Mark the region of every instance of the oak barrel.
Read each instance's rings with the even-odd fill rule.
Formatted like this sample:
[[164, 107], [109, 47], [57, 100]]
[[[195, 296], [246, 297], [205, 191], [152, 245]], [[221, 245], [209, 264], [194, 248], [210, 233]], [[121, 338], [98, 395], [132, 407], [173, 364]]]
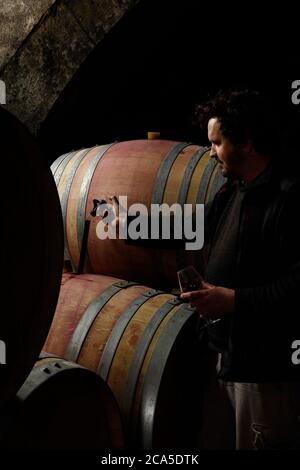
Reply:
[[78, 365], [56, 357], [48, 357], [44, 353], [35, 364], [30, 374], [18, 392], [13, 406], [9, 424], [0, 441], [1, 449], [32, 450], [88, 450], [121, 449], [124, 445], [122, 422], [120, 412], [115, 399], [108, 385], [95, 373]]
[[194, 310], [173, 295], [135, 283], [100, 275], [77, 275], [65, 273], [63, 279], [57, 309], [49, 334], [43, 349], [49, 353], [55, 354], [95, 371], [106, 381], [112, 390], [120, 407], [125, 425], [127, 444], [144, 449], [192, 446], [200, 421], [201, 389], [201, 357], [195, 335], [196, 314]]
[[210, 159], [210, 149], [186, 143], [163, 140], [135, 140], [93, 147], [68, 153], [58, 158], [51, 167], [59, 192], [64, 220], [65, 236], [65, 258], [71, 260], [75, 273], [78, 269], [85, 231], [86, 221], [90, 223], [87, 240], [86, 261], [83, 272], [89, 272], [119, 277], [123, 279], [134, 279], [154, 287], [173, 287], [177, 284], [176, 271], [189, 263], [199, 265], [199, 252], [193, 251], [187, 252], [183, 249], [167, 249], [145, 246], [133, 246], [119, 239], [109, 239], [101, 240], [97, 237], [96, 228], [100, 217], [91, 217], [90, 213], [94, 206], [93, 199], [101, 200], [108, 195], [127, 196], [128, 207], [135, 203], [145, 204], [150, 214], [151, 203], [160, 204], [165, 203], [170, 206], [174, 203], [185, 204], [205, 203], [212, 199], [216, 192], [225, 181], [214, 160]]
[[34, 139], [16, 117], [0, 107], [1, 138], [0, 142], [1, 158], [1, 173], [0, 198], [2, 222], [1, 227], [1, 263], [2, 273], [1, 278], [0, 353], [0, 404], [14, 395], [26, 378], [34, 364], [46, 338], [55, 310], [60, 287], [63, 259], [63, 228], [60, 204], [56, 186], [51, 172], [44, 162]]

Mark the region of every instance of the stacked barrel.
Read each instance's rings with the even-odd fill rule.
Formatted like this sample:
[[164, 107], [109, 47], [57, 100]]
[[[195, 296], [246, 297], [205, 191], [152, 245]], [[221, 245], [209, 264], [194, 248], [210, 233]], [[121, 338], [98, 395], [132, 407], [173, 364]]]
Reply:
[[93, 147], [63, 155], [54, 162], [51, 168], [58, 188], [63, 214], [65, 237], [65, 259], [70, 259], [74, 272], [78, 271], [82, 246], [84, 239], [85, 226], [90, 223], [85, 261], [84, 272], [108, 275], [128, 280], [133, 279], [149, 285], [172, 287], [177, 284], [176, 271], [190, 262], [199, 264], [201, 257], [200, 251], [188, 252], [183, 250], [157, 249], [150, 246], [137, 246], [126, 244], [124, 240], [108, 238], [102, 241], [97, 237], [96, 228], [99, 218], [90, 216], [93, 208], [93, 200], [105, 199], [107, 195], [126, 196], [128, 207], [136, 203], [145, 205], [150, 213], [152, 204], [181, 204], [203, 204], [211, 200], [224, 181], [215, 161], [211, 159], [209, 149], [195, 145], [161, 140], [138, 140]]
[[64, 450], [71, 451], [86, 450], [119, 449], [124, 446], [122, 428], [119, 409], [109, 388], [103, 380], [89, 370], [71, 362], [66, 361], [59, 358], [41, 354], [27, 379], [18, 392], [15, 398], [10, 404], [10, 409], [6, 421], [6, 428], [2, 438], [1, 447], [10, 450]]
[[95, 199], [99, 201], [110, 195], [127, 197], [127, 208], [136, 203], [143, 204], [151, 214], [151, 204], [206, 204], [223, 184], [223, 179], [210, 155], [208, 149], [191, 144], [160, 140], [139, 140], [104, 145], [64, 154], [53, 163], [52, 170], [60, 198], [63, 216], [65, 247], [65, 260], [72, 268], [70, 273], [64, 273], [56, 312], [44, 348], [47, 352], [77, 363], [99, 374], [112, 390], [121, 410], [126, 432], [126, 444], [146, 449], [193, 447], [200, 424], [202, 384], [201, 370], [203, 360], [195, 332], [197, 319], [195, 311], [173, 294], [172, 289], [177, 286], [177, 270], [188, 264], [201, 265], [201, 251], [188, 251], [180, 247], [164, 247], [130, 243], [123, 239], [98, 239], [96, 229], [100, 219], [91, 215]]
[[[60, 203], [55, 183], [50, 170], [45, 164], [33, 138], [22, 124], [11, 114], [0, 107], [1, 138], [0, 142], [2, 174], [0, 189], [0, 199], [2, 220], [1, 229], [1, 264], [2, 268], [1, 285], [2, 295], [0, 322], [0, 448], [49, 449], [63, 448], [65, 442], [71, 448], [86, 449], [88, 437], [96, 449], [102, 448], [103, 444], [113, 448], [122, 446], [122, 427], [119, 409], [109, 388], [99, 376], [91, 371], [57, 359], [38, 359], [39, 355], [48, 333], [56, 307], [60, 289], [63, 263], [63, 226]], [[76, 413], [79, 422], [86, 425], [85, 431], [75, 433]], [[88, 405], [94, 433], [84, 419]], [[109, 430], [107, 423], [112, 419], [115, 424]], [[81, 433], [83, 444], [77, 439]], [[53, 439], [56, 431], [57, 441]]]
[[4, 109], [0, 107], [1, 137], [0, 141], [2, 176], [0, 188], [0, 199], [2, 220], [1, 229], [1, 264], [2, 268], [1, 285], [2, 295], [0, 323], [0, 337], [5, 355], [0, 366], [0, 398], [2, 403], [11, 398], [26, 379], [36, 360], [46, 338], [55, 310], [60, 287], [63, 258], [63, 237], [60, 205], [55, 185], [51, 173], [45, 165], [32, 137], [18, 120]]

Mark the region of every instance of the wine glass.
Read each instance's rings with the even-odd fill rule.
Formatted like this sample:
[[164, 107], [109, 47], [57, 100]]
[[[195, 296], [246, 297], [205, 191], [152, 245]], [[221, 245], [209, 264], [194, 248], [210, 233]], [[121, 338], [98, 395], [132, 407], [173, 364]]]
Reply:
[[[203, 284], [204, 280], [200, 273], [191, 265], [190, 265], [178, 271], [177, 272], [178, 281], [181, 293], [189, 292], [203, 289]], [[204, 320], [205, 322], [205, 326], [211, 325], [221, 320], [221, 317], [216, 319], [208, 319]]]

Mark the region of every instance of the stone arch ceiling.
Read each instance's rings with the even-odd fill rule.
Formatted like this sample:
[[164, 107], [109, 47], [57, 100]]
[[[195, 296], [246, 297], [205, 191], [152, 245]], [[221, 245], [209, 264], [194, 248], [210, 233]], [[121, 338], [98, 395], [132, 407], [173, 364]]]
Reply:
[[37, 133], [41, 125], [58, 97], [88, 55], [126, 12], [139, 2], [138, 0], [10, 0], [0, 0], [0, 79], [6, 83], [6, 108], [15, 114], [33, 133]]

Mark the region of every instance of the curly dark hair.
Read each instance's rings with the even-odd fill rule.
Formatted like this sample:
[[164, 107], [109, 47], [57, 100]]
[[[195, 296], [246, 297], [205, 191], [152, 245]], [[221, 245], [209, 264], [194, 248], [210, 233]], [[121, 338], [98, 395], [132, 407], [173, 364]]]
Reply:
[[203, 129], [211, 118], [217, 118], [220, 123], [220, 129], [223, 135], [229, 139], [235, 145], [240, 144], [250, 139], [257, 152], [267, 154], [274, 154], [276, 151], [276, 138], [278, 137], [279, 125], [279, 117], [270, 100], [265, 96], [256, 91], [247, 90], [234, 90], [220, 91], [212, 98], [205, 103], [197, 105], [195, 110], [194, 123], [198, 125]]

